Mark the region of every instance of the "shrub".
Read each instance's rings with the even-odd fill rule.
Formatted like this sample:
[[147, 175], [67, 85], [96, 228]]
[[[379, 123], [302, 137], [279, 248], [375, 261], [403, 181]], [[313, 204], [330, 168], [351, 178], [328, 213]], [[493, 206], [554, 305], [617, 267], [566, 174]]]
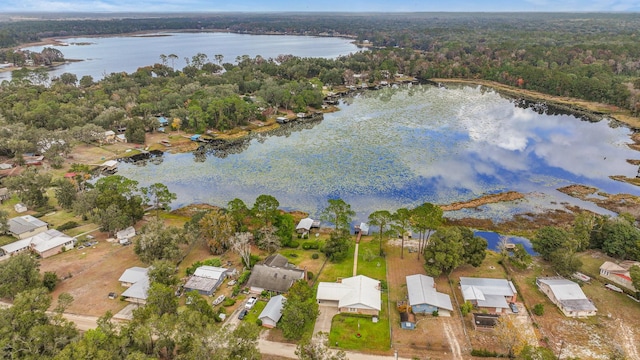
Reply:
[[59, 279], [56, 273], [48, 271], [44, 273], [43, 280], [43, 284], [50, 292], [54, 290], [59, 281]]
[[308, 280], [312, 280], [314, 276], [314, 274], [312, 272], [308, 271], [307, 272], [307, 278]]
[[241, 286], [237, 285], [233, 287], [232, 294], [233, 297], [237, 296], [240, 292], [240, 287]]
[[62, 231], [71, 229], [79, 226], [80, 225], [76, 222], [74, 221], [70, 221], [61, 225], [56, 228], [58, 231]]
[[488, 349], [473, 349], [471, 352], [472, 357], [473, 356], [482, 357], [502, 357], [497, 352], [486, 350]]
[[262, 320], [260, 319], [256, 319], [256, 323], [258, 326], [262, 326]]
[[236, 300], [231, 298], [226, 298], [223, 302], [223, 306], [225, 307], [229, 307], [234, 305], [236, 302]]
[[532, 310], [533, 313], [538, 316], [542, 316], [544, 313], [544, 304], [540, 303], [534, 306]]
[[386, 281], [387, 280], [380, 280], [380, 287], [382, 291], [386, 291], [388, 289], [388, 285]]
[[312, 249], [316, 250], [320, 248], [320, 245], [318, 241], [307, 241], [302, 244], [302, 248], [305, 250], [309, 250]]
[[294, 249], [299, 247], [300, 246], [300, 242], [296, 240], [294, 240], [290, 242], [287, 246], [290, 248], [294, 248]]
[[198, 261], [194, 262], [191, 266], [186, 269], [186, 274], [189, 276], [193, 274], [198, 267], [203, 266], [209, 266], [220, 267], [222, 263], [220, 259], [218, 258], [211, 258], [213, 259], [208, 259], [204, 261]]
[[466, 301], [465, 303], [460, 306], [460, 310], [463, 317], [470, 313], [473, 308], [473, 306], [471, 302], [470, 301]]
[[251, 272], [248, 270], [246, 270], [239, 276], [237, 280], [237, 284], [240, 285], [244, 284], [248, 279], [250, 276]]
[[439, 316], [439, 314], [438, 310], [434, 310], [432, 313], [432, 316], [437, 317]]
[[267, 296], [268, 295], [268, 291], [267, 290], [263, 290], [261, 293], [261, 297], [263, 297], [263, 298]]
[[319, 258], [319, 254], [317, 253], [313, 253], [311, 257], [313, 258], [311, 259], [317, 259]]

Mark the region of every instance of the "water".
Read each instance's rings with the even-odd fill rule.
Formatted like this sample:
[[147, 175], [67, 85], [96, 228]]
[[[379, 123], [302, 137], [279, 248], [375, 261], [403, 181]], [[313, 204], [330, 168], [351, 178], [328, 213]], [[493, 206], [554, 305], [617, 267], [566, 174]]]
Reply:
[[[276, 57], [283, 54], [304, 57], [313, 57], [334, 58], [356, 52], [358, 48], [349, 40], [341, 38], [323, 37], [253, 35], [226, 33], [207, 33], [163, 33], [155, 35], [78, 38], [63, 39], [70, 46], [52, 46], [62, 51], [66, 59], [84, 60], [79, 62], [71, 62], [58, 67], [50, 72], [50, 77], [56, 77], [66, 72], [76, 74], [78, 79], [85, 75], [89, 75], [98, 80], [113, 72], [134, 72], [140, 67], [161, 63], [160, 55], [176, 54], [178, 58], [174, 60], [167, 59], [167, 66], [174, 66], [177, 70], [186, 66], [185, 57], [190, 58], [199, 53], [205, 53], [211, 62], [216, 63], [215, 55], [223, 55], [223, 62], [235, 63], [237, 57], [245, 55], [252, 57], [259, 55], [266, 59]], [[0, 73], [0, 80], [10, 80], [11, 76], [10, 72]], [[40, 52], [45, 46], [26, 47], [25, 50]]]
[[276, 136], [259, 135], [247, 140], [240, 151], [222, 156], [185, 154], [165, 154], [161, 160], [145, 166], [121, 164], [119, 174], [137, 180], [143, 187], [160, 181], [179, 196], [173, 207], [194, 203], [208, 203], [223, 206], [237, 196], [251, 207], [257, 195], [268, 194], [275, 196], [283, 208], [306, 211], [315, 216], [325, 207], [329, 198], [342, 198], [357, 212], [356, 221], [365, 221], [371, 212], [383, 209], [412, 208], [424, 202], [442, 204], [473, 199], [483, 195], [511, 190], [526, 193], [525, 200], [445, 213], [450, 217], [472, 216], [478, 218], [504, 219], [516, 213], [536, 212], [563, 207], [564, 202], [602, 213], [610, 213], [590, 203], [575, 199], [559, 192], [557, 188], [575, 183], [593, 186], [610, 193], [640, 194], [638, 187], [609, 179], [610, 175], [636, 176], [637, 168], [625, 160], [638, 158], [638, 153], [628, 147], [630, 130], [606, 120], [593, 123], [568, 115], [545, 115], [517, 105], [495, 92], [475, 87], [459, 87], [448, 89], [421, 85], [398, 88], [387, 88], [346, 99], [339, 112], [327, 114], [321, 122], [300, 128], [282, 128]]
[[526, 251], [531, 255], [535, 256], [537, 253], [533, 249], [533, 247], [529, 239], [522, 237], [503, 235], [495, 232], [479, 231], [475, 231], [474, 234], [483, 238], [487, 240], [488, 244], [487, 249], [494, 251], [499, 252], [500, 250], [499, 246], [501, 237], [505, 237], [508, 243], [513, 244], [522, 244]]

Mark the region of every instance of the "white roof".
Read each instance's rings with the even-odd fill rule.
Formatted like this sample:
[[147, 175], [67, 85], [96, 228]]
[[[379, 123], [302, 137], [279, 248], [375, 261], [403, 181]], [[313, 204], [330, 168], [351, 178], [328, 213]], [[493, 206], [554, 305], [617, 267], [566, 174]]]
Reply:
[[136, 231], [134, 227], [132, 226], [129, 227], [116, 233], [116, 238], [119, 240], [124, 239], [128, 239], [136, 235]]
[[505, 279], [481, 278], [460, 277], [461, 290], [465, 301], [470, 300], [477, 301], [478, 306], [483, 307], [508, 308], [508, 305], [505, 298], [515, 295], [517, 292], [512, 282]]
[[19, 240], [5, 245], [0, 247], [5, 253], [10, 254], [11, 254], [29, 247], [31, 242], [31, 238], [27, 238], [25, 239]]
[[409, 305], [413, 306], [421, 304], [427, 304], [451, 311], [453, 311], [453, 307], [449, 295], [437, 292], [435, 288], [434, 278], [419, 274], [407, 276], [406, 279], [409, 301]]
[[52, 229], [45, 232], [40, 233], [29, 238], [31, 244], [35, 251], [41, 253], [57, 247], [74, 240], [73, 238], [55, 229]]
[[207, 266], [199, 266], [195, 271], [193, 275], [194, 276], [200, 277], [217, 280], [224, 276], [228, 269], [219, 267]]
[[276, 323], [279, 321], [282, 315], [282, 311], [285, 301], [286, 303], [286, 299], [283, 295], [278, 295], [271, 298], [263, 310], [258, 317], [258, 319], [268, 318], [272, 320]]
[[336, 283], [320, 282], [318, 286], [317, 295], [317, 300], [329, 300], [338, 301], [338, 307], [366, 308], [373, 309], [381, 311], [381, 293], [379, 289], [380, 281], [361, 275], [357, 276], [343, 279], [341, 283]]
[[23, 215], [25, 216], [14, 217], [8, 221], [9, 231], [15, 234], [23, 234], [48, 225], [47, 223], [34, 217], [30, 215]]
[[369, 225], [367, 223], [361, 222], [360, 225], [360, 229], [362, 233], [368, 234], [369, 230]]
[[305, 219], [301, 219], [295, 230], [302, 229], [309, 231], [313, 224], [314, 220], [310, 218], [303, 218]]
[[147, 275], [144, 278], [135, 283], [130, 287], [122, 293], [122, 296], [129, 298], [135, 298], [137, 299], [146, 300], [149, 287], [149, 279]]
[[108, 130], [104, 132], [105, 137], [106, 136], [110, 136], [115, 135], [115, 132], [111, 130]]
[[148, 279], [148, 272], [149, 268], [136, 267], [132, 267], [125, 270], [121, 276], [118, 281], [128, 283], [135, 283], [144, 279]]
[[107, 167], [113, 167], [117, 165], [117, 161], [115, 160], [106, 160], [102, 165], [102, 166]]
[[572, 281], [565, 279], [549, 279], [539, 278], [538, 282], [548, 285], [554, 296], [558, 301], [567, 311], [595, 311], [597, 310], [595, 306], [585, 295], [578, 284]]

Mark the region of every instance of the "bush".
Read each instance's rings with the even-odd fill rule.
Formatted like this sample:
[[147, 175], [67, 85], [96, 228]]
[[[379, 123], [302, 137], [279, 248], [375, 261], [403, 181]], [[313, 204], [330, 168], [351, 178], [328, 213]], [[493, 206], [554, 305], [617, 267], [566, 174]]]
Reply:
[[438, 310], [434, 310], [432, 313], [432, 316], [437, 317], [439, 316], [439, 314]]
[[318, 241], [307, 241], [302, 244], [302, 247], [304, 250], [308, 250], [312, 249], [316, 250], [319, 249], [320, 245]]
[[317, 253], [313, 253], [311, 257], [313, 258], [311, 259], [317, 259], [319, 258], [319, 254]]
[[237, 285], [233, 287], [232, 294], [231, 296], [235, 297], [236, 296], [240, 293], [241, 289], [239, 285]]
[[234, 305], [236, 302], [236, 300], [231, 298], [226, 298], [223, 302], [223, 306], [225, 307], [229, 307]]
[[294, 249], [299, 247], [300, 246], [300, 242], [296, 240], [294, 240], [290, 242], [287, 246], [287, 247], [292, 248]]
[[494, 351], [490, 351], [486, 349], [474, 349], [471, 351], [471, 355], [473, 356], [482, 357], [502, 357], [501, 355]]
[[388, 285], [386, 281], [387, 280], [380, 280], [380, 287], [382, 291], [386, 291], [388, 289]]
[[80, 225], [76, 222], [74, 221], [70, 221], [61, 225], [56, 228], [58, 231], [62, 231], [67, 230], [78, 227]]
[[260, 296], [264, 298], [268, 296], [268, 291], [266, 290], [264, 290], [262, 291]]
[[260, 319], [256, 319], [256, 325], [261, 326], [262, 326], [262, 320]]
[[250, 276], [251, 272], [248, 270], [246, 270], [239, 276], [237, 280], [237, 284], [240, 285], [244, 284], [248, 279]]
[[48, 271], [44, 273], [43, 280], [43, 284], [50, 292], [54, 290], [59, 281], [59, 279], [56, 273]]
[[470, 313], [472, 311], [473, 307], [472, 303], [470, 301], [466, 301], [465, 303], [460, 306], [460, 310], [463, 317]]
[[308, 271], [307, 272], [307, 278], [308, 280], [312, 280], [314, 278], [314, 274], [312, 272]]
[[540, 304], [542, 303], [535, 305], [532, 310], [533, 314], [537, 315], [538, 316], [542, 316], [544, 313], [544, 304]]
[[222, 263], [220, 259], [218, 258], [211, 258], [213, 259], [208, 259], [204, 261], [197, 261], [191, 265], [191, 266], [186, 269], [186, 274], [189, 276], [193, 274], [198, 267], [203, 266], [209, 266], [220, 267]]

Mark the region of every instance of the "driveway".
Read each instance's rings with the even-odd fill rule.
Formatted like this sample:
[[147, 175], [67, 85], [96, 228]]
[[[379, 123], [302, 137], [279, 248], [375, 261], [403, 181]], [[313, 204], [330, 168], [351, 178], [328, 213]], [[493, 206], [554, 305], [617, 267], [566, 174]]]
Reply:
[[334, 306], [323, 305], [319, 305], [319, 314], [317, 318], [315, 323], [313, 332], [314, 334], [318, 332], [324, 332], [328, 334], [330, 332], [332, 319], [338, 312], [338, 308]]

